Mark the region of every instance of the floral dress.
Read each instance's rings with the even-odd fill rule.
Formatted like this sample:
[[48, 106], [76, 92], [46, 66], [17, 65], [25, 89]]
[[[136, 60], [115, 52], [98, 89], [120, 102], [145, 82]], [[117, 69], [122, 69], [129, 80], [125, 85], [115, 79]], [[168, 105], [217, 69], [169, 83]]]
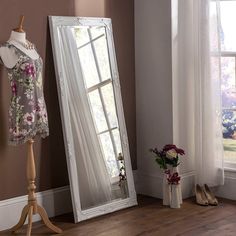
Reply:
[[[47, 112], [45, 103], [44, 99], [42, 81], [42, 67], [43, 63], [41, 57], [35, 60], [32, 59], [28, 56], [22, 51], [13, 45], [6, 42], [3, 46], [14, 49], [16, 54], [19, 58], [16, 64], [13, 68], [7, 68], [11, 89], [12, 94], [9, 111], [9, 144], [14, 145], [22, 144], [33, 138], [37, 135], [39, 135], [44, 138], [49, 135]], [[0, 63], [4, 64], [3, 63], [0, 57]]]

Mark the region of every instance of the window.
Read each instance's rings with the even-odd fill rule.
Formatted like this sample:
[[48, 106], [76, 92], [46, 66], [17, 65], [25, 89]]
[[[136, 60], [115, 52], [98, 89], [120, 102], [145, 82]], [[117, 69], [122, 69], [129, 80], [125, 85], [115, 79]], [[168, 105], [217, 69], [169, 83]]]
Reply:
[[236, 1], [228, 0], [224, 0], [220, 2], [221, 28], [220, 36], [221, 44], [221, 73], [222, 81], [221, 85], [222, 99], [222, 118], [223, 138], [225, 161], [226, 162], [236, 163], [236, 30], [235, 26], [236, 18]]
[[103, 152], [103, 154], [112, 182], [117, 182], [119, 179], [120, 167], [121, 167], [117, 158], [119, 153], [122, 153], [120, 134], [115, 101], [113, 85], [107, 45], [105, 27], [81, 27], [75, 30], [77, 41], [78, 53], [82, 69], [84, 81], [90, 103], [90, 107], [97, 133]]

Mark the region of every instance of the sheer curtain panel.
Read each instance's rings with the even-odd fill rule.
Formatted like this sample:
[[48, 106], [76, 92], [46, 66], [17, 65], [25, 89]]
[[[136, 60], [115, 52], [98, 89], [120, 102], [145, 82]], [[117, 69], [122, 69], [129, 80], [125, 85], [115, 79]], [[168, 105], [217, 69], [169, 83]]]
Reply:
[[201, 184], [205, 183], [211, 186], [216, 186], [224, 183], [222, 130], [221, 121], [221, 93], [220, 86], [221, 82], [220, 63], [220, 20], [219, 1], [201, 0], [181, 0], [174, 1], [172, 6], [176, 8], [175, 21], [172, 26], [173, 76], [173, 113], [174, 143], [184, 148], [187, 152], [184, 168], [195, 172], [196, 179], [196, 183]]

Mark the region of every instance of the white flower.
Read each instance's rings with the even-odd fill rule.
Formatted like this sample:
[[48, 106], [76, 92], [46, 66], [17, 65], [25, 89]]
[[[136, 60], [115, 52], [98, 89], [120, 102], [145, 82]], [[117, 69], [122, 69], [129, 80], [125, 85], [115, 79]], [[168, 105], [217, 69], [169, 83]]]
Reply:
[[177, 157], [177, 153], [176, 153], [175, 149], [171, 149], [166, 152], [166, 157], [169, 159], [173, 159]]
[[34, 113], [33, 112], [31, 113], [26, 113], [24, 116], [24, 122], [28, 125], [32, 125], [33, 121], [34, 123], [35, 116], [34, 118]]
[[26, 66], [29, 66], [29, 63], [24, 63], [19, 67], [23, 70], [25, 70]]
[[33, 100], [30, 100], [28, 103], [28, 105], [33, 106], [35, 105]]
[[42, 73], [40, 73], [37, 79], [36, 83], [37, 87], [39, 87], [41, 90], [42, 86]]

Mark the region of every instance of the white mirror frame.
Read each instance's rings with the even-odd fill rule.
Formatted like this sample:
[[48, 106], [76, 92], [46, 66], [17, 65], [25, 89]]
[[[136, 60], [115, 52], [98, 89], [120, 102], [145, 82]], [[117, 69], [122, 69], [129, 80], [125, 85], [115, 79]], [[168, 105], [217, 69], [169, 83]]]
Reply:
[[[81, 221], [94, 217], [116, 211], [125, 208], [137, 205], [137, 201], [133, 178], [129, 149], [128, 139], [127, 134], [123, 109], [119, 78], [112, 31], [111, 19], [105, 18], [66, 17], [60, 16], [49, 16], [50, 29], [53, 51], [55, 70], [57, 82], [57, 86], [62, 122], [67, 163], [69, 175], [73, 209], [75, 223]], [[108, 43], [108, 49], [111, 61], [111, 70], [114, 87], [114, 91], [116, 102], [122, 145], [125, 162], [129, 196], [125, 199], [110, 202], [103, 205], [84, 210], [81, 210], [79, 187], [74, 149], [72, 139], [73, 139], [71, 126], [70, 125], [70, 115], [68, 107], [68, 97], [69, 95], [64, 86], [64, 80], [66, 80], [62, 60], [61, 46], [58, 34], [58, 29], [63, 26], [102, 26], [106, 27], [108, 35], [107, 39]]]

